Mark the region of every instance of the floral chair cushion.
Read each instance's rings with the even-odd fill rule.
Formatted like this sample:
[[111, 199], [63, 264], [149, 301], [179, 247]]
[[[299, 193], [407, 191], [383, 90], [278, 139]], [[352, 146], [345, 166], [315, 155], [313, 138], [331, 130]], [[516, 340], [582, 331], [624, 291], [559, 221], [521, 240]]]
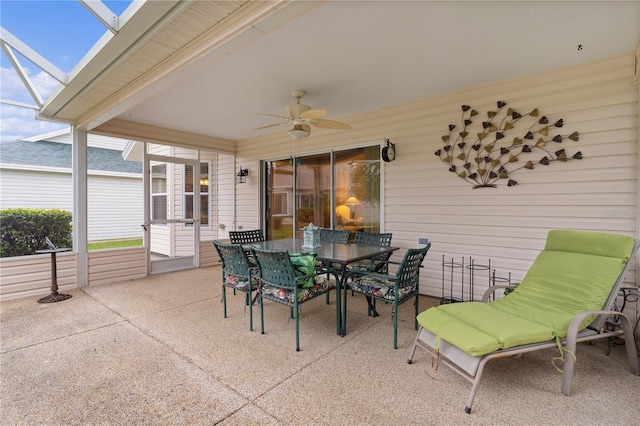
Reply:
[[[395, 281], [384, 277], [371, 275], [366, 275], [361, 277], [356, 278], [353, 282], [349, 283], [349, 286], [356, 289], [361, 292], [375, 297], [393, 300], [395, 295]], [[399, 287], [398, 294], [398, 298], [401, 299], [407, 294], [413, 290], [413, 286]]]
[[[248, 291], [249, 280], [245, 277], [237, 276], [229, 274], [225, 276], [225, 280], [224, 285], [228, 287], [236, 289], [240, 291]], [[250, 275], [252, 290], [257, 290], [259, 285], [259, 272], [257, 267], [253, 267], [249, 269]]]
[[[314, 284], [310, 287], [303, 287], [298, 289], [298, 302], [302, 302], [324, 293], [332, 287], [331, 281], [322, 276], [315, 276]], [[262, 286], [263, 295], [273, 298], [277, 298], [286, 300], [290, 303], [294, 302], [295, 298], [293, 289], [286, 289], [266, 284]]]
[[348, 270], [351, 271], [363, 271], [361, 272], [369, 271], [371, 266], [371, 260], [367, 259], [364, 260], [358, 261], [357, 261], [347, 265]]

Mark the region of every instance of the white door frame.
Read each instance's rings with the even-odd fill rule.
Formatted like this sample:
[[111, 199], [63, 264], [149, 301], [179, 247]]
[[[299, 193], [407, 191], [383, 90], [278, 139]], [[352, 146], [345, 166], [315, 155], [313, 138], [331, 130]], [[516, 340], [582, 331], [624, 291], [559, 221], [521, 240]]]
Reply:
[[[145, 203], [144, 204], [144, 245], [147, 251], [147, 268], [148, 274], [154, 274], [186, 269], [195, 268], [199, 266], [200, 215], [200, 186], [195, 180], [197, 171], [199, 171], [200, 163], [199, 159], [185, 159], [172, 156], [165, 156], [148, 154], [145, 146], [144, 153], [143, 179]], [[151, 219], [151, 186], [152, 180], [150, 163], [153, 161], [186, 165], [190, 165], [194, 167], [194, 174], [193, 219], [167, 219], [155, 220]], [[193, 255], [189, 256], [172, 257], [159, 259], [152, 259], [151, 252], [151, 227], [155, 224], [164, 224], [168, 225], [177, 224], [193, 224]], [[172, 184], [168, 189], [168, 193], [170, 197], [174, 197], [176, 189]]]

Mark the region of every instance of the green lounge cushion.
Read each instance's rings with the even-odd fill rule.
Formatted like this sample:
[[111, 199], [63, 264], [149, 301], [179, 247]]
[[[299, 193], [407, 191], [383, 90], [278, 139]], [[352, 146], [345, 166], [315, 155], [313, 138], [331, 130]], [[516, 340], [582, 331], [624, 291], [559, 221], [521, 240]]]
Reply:
[[560, 251], [591, 254], [599, 256], [612, 257], [618, 258], [625, 261], [628, 260], [633, 248], [635, 240], [629, 236], [618, 234], [612, 234], [595, 232], [572, 230], [553, 230], [548, 233], [547, 240], [545, 246], [545, 250]]
[[[520, 285], [507, 297], [491, 302], [496, 308], [544, 325], [553, 328], [559, 337], [565, 337], [567, 328], [573, 317], [580, 311], [601, 309], [610, 294], [612, 287], [625, 265], [620, 259], [587, 254], [546, 251], [541, 252]], [[585, 327], [595, 318], [589, 317], [583, 323], [581, 328]]]
[[552, 339], [554, 330], [550, 328], [508, 313], [503, 312], [491, 306], [491, 303], [473, 302], [467, 302], [444, 305], [424, 311], [417, 317], [419, 324], [441, 338], [474, 356], [480, 356], [501, 349], [525, 344], [529, 344]]
[[[628, 236], [578, 231], [550, 231], [544, 250], [539, 255], [521, 283], [513, 292], [501, 299], [489, 303], [471, 302], [443, 305], [423, 311], [417, 318], [420, 325], [434, 334], [474, 356], [479, 356], [501, 349], [566, 337], [567, 328], [573, 317], [580, 311], [602, 309], [633, 248], [634, 239]], [[585, 328], [595, 317], [589, 317], [580, 325]]]

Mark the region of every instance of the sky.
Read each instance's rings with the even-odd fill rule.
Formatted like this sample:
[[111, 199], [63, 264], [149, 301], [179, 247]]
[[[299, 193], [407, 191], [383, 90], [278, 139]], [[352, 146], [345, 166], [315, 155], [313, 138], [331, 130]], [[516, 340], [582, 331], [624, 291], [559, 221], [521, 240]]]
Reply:
[[[22, 0], [0, 0], [0, 23], [3, 29], [19, 39], [65, 73], [69, 73], [108, 29], [76, 0], [46, 0], [42, 1]], [[69, 125], [35, 119], [35, 110], [4, 104], [0, 104], [0, 140], [4, 142], [23, 138], [61, 129], [69, 129]], [[0, 98], [35, 105], [34, 101], [17, 74], [3, 51], [0, 54]], [[44, 101], [61, 84], [15, 51], [21, 65], [26, 71]], [[120, 15], [133, 2], [130, 0], [102, 1], [115, 14]]]

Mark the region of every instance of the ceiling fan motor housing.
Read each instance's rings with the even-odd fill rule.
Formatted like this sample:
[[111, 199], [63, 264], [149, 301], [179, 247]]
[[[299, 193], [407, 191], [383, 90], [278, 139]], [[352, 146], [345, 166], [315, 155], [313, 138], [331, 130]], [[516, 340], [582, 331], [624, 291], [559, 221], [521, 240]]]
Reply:
[[310, 110], [311, 108], [307, 105], [296, 103], [297, 104], [292, 104], [287, 106], [286, 108], [288, 116], [294, 118], [301, 118], [301, 114], [306, 111]]

